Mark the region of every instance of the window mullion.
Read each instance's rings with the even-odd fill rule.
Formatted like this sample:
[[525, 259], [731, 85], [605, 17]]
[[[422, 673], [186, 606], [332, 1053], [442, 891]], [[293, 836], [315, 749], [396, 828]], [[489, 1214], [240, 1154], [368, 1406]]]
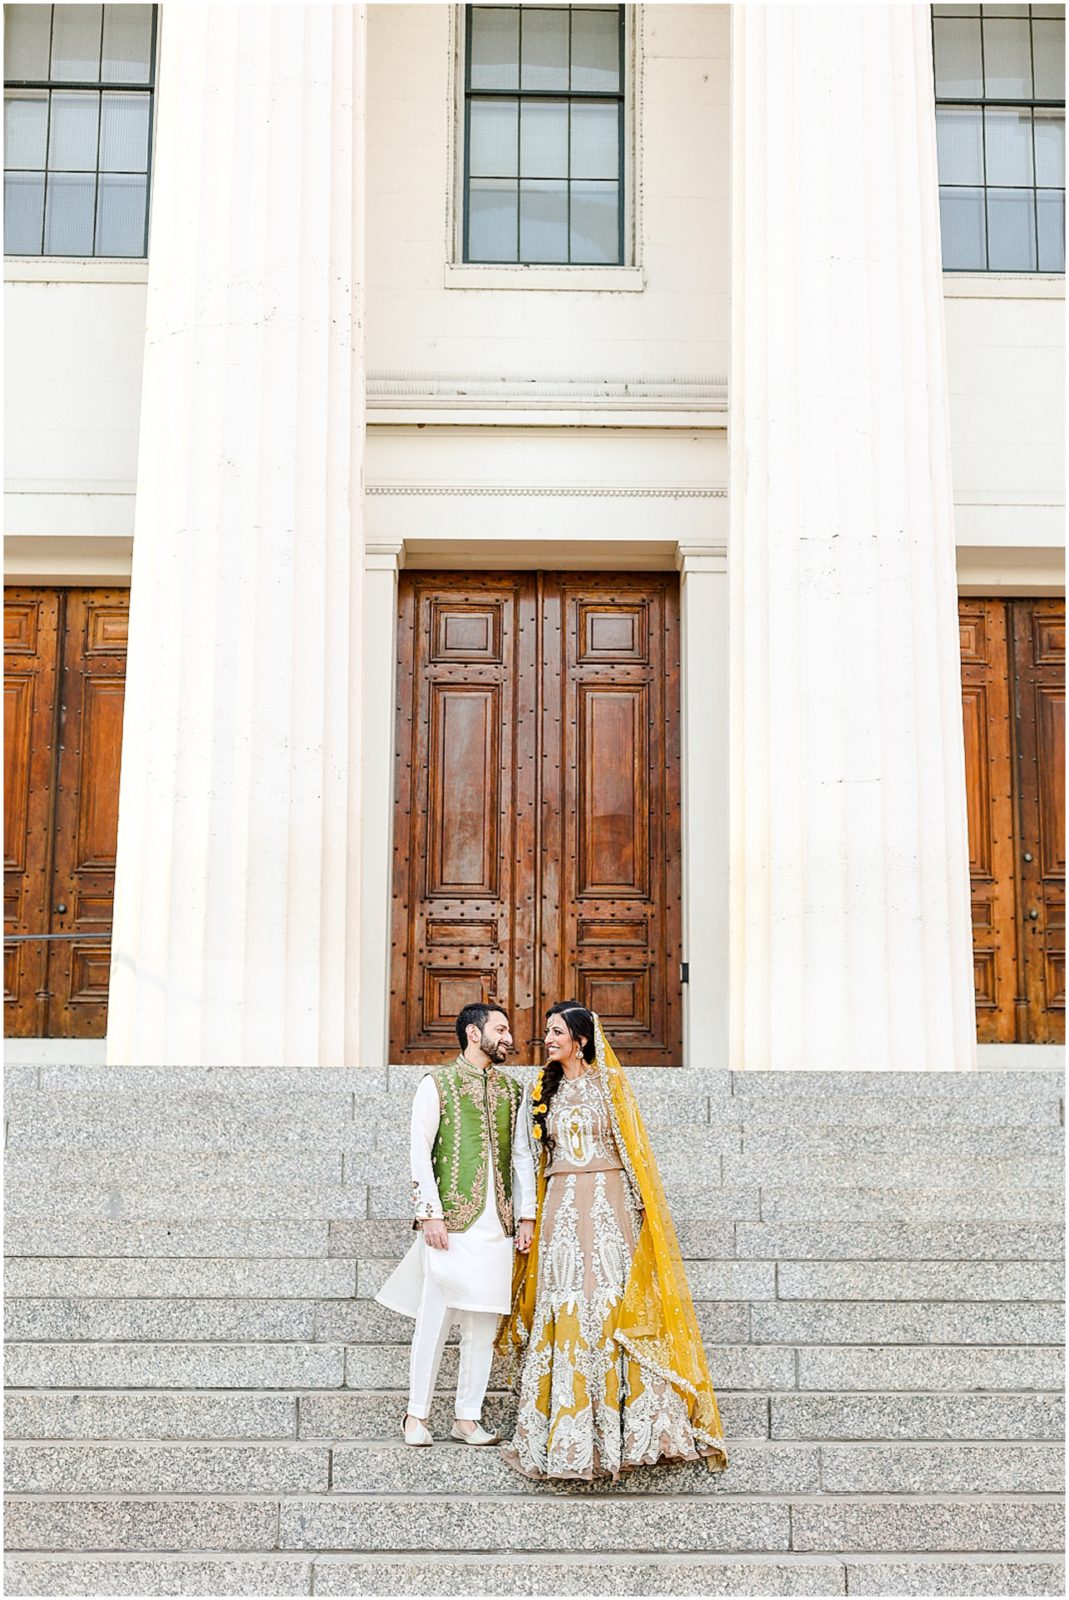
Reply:
[[566, 162], [565, 258], [566, 264], [572, 265], [571, 221], [572, 217], [572, 111], [574, 102], [572, 78], [573, 28], [573, 12], [569, 6], [568, 51], [568, 81], [565, 105], [567, 123]]

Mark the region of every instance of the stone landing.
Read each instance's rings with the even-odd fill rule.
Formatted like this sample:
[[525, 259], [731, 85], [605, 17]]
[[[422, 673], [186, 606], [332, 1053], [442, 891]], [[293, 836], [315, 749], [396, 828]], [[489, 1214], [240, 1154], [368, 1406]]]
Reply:
[[[735, 1595], [1061, 1594], [1062, 1081], [1056, 1073], [753, 1075], [649, 1071], [632, 1073], [655, 1137], [722, 1406], [732, 1466], [721, 1478], [692, 1468], [638, 1474], [616, 1489], [562, 1489], [523, 1483], [487, 1453], [445, 1442], [416, 1453], [399, 1444], [409, 1325], [370, 1298], [408, 1239], [407, 1110], [417, 1069], [366, 1072], [112, 1068], [84, 1065], [7, 1068], [7, 1587], [9, 1594], [270, 1595], [520, 1594]], [[511, 1399], [497, 1387], [487, 1416], [507, 1428]], [[441, 1393], [433, 1423], [447, 1432], [450, 1395]]]

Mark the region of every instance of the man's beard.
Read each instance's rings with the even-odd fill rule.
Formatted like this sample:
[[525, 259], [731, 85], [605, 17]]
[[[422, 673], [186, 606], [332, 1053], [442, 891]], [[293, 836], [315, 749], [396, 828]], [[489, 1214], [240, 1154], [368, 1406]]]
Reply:
[[480, 1039], [480, 1049], [494, 1062], [501, 1062], [507, 1059], [508, 1048], [503, 1041], [492, 1041], [484, 1034]]

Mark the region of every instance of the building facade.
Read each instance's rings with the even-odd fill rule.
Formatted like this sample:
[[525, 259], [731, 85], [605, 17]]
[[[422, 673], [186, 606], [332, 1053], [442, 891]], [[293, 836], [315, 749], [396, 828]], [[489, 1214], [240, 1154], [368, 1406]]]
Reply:
[[54, 1038], [104, 1035], [109, 1062], [328, 1065], [439, 1060], [460, 1004], [482, 994], [508, 1003], [524, 1059], [534, 1059], [544, 1005], [571, 992], [601, 1011], [630, 1064], [751, 1068], [969, 1069], [980, 1044], [1055, 1044], [1064, 1033], [1062, 402], [1063, 8], [655, 6], [220, 8], [177, 7], [8, 7], [8, 535], [9, 742], [7, 987], [10, 1031]]
[[[13, 1594], [1062, 1594], [1063, 1135], [1058, 1060], [1064, 1017], [1062, 459], [1061, 6], [281, 5], [7, 6], [6, 975], [9, 1035], [5, 1077], [6, 1589]], [[413, 1083], [448, 1051], [455, 1009], [482, 994], [509, 1004], [520, 1064], [535, 1055], [543, 1005], [563, 992], [597, 1006], [640, 1100], [674, 1220], [729, 1444], [724, 1477], [692, 1462], [546, 1496], [489, 1451], [411, 1450], [400, 1440], [411, 1327], [373, 1297], [412, 1236], [408, 1125]], [[516, 1406], [499, 1362], [482, 1416], [508, 1436]], [[429, 1423], [448, 1434], [453, 1395], [440, 1391]]]

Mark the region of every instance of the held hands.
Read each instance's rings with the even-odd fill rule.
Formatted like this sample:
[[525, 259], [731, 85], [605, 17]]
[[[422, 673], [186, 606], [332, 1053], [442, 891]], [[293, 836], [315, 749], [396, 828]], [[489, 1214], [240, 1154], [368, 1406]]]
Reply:
[[427, 1218], [423, 1221], [421, 1227], [424, 1240], [427, 1246], [434, 1249], [445, 1250], [449, 1248], [448, 1233], [445, 1223], [442, 1219]]
[[533, 1240], [534, 1222], [530, 1219], [523, 1219], [518, 1224], [516, 1234], [516, 1248], [517, 1252], [525, 1254], [529, 1251]]

